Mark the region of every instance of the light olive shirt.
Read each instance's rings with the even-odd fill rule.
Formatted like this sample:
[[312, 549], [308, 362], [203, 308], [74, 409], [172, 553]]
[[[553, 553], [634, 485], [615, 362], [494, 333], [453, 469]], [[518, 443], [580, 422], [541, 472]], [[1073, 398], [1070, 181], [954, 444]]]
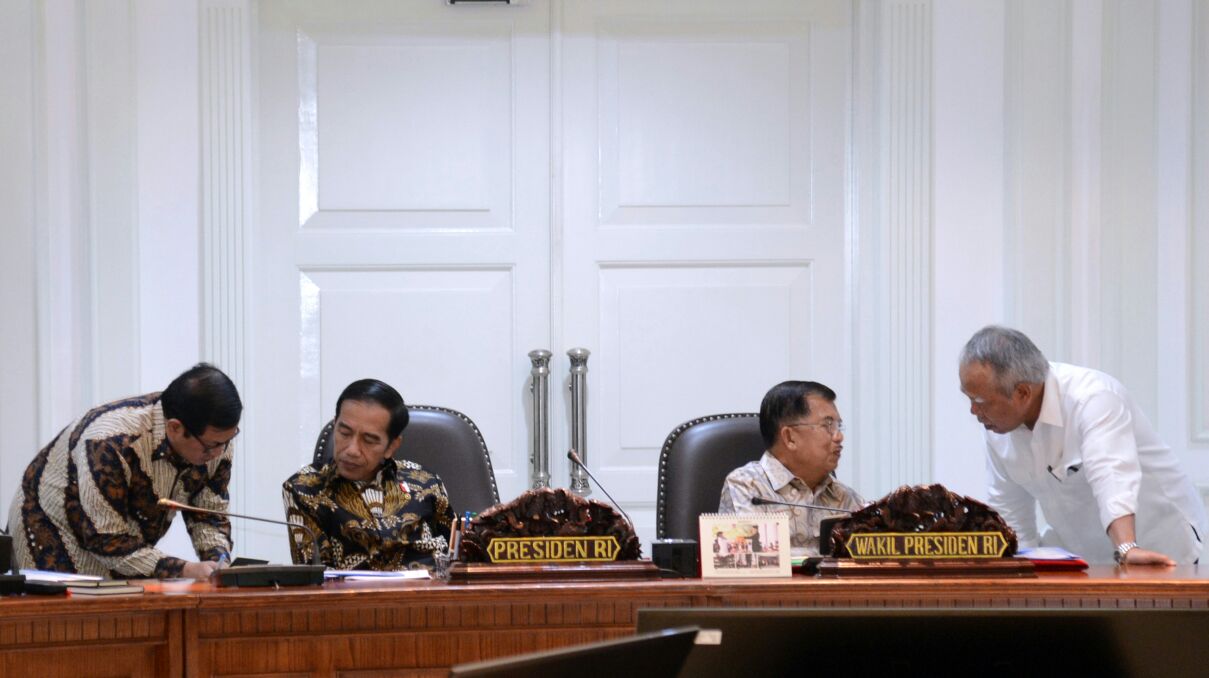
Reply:
[[766, 450], [759, 461], [750, 462], [727, 475], [721, 494], [719, 513], [787, 512], [790, 516], [791, 547], [806, 548], [808, 555], [819, 555], [818, 536], [821, 519], [844, 515], [831, 511], [771, 505], [752, 506], [751, 499], [756, 496], [780, 502], [813, 504], [855, 511], [865, 504], [860, 495], [851, 488], [828, 475], [815, 491]]

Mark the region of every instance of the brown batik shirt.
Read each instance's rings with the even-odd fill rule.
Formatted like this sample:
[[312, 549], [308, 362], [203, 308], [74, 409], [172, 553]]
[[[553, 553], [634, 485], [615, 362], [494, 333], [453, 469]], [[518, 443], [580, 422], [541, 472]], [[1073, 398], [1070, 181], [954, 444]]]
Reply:
[[754, 497], [789, 503], [804, 503], [854, 511], [860, 509], [865, 501], [851, 488], [829, 476], [814, 490], [794, 474], [770, 453], [766, 451], [758, 461], [751, 462], [733, 471], [727, 476], [721, 493], [719, 513], [785, 512], [790, 514], [791, 547], [805, 548], [810, 555], [819, 555], [818, 538], [820, 523], [825, 518], [842, 516], [842, 514], [823, 510], [767, 505], [754, 506], [750, 500]]
[[[99, 405], [61, 431], [28, 465], [9, 514], [15, 561], [19, 567], [122, 578], [179, 576], [186, 561], [167, 555], [154, 547], [168, 529], [176, 512], [156, 505], [160, 497], [213, 510], [227, 511], [233, 446], [205, 465], [190, 465], [171, 448], [164, 432], [165, 420], [158, 392]], [[215, 560], [231, 552], [230, 522], [224, 517], [185, 514], [184, 520], [200, 560]]]

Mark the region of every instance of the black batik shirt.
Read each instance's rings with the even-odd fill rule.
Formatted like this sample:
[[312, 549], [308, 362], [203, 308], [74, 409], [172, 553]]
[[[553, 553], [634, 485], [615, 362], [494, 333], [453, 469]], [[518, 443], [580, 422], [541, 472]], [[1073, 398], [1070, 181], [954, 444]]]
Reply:
[[[373, 479], [353, 482], [340, 476], [335, 464], [305, 467], [284, 482], [283, 493], [287, 521], [311, 528], [318, 537], [320, 558], [328, 567], [345, 570], [376, 570], [389, 571], [433, 567], [433, 552], [447, 551], [453, 515], [445, 488], [439, 477], [411, 461], [388, 459]], [[295, 563], [310, 563], [314, 549], [310, 536], [302, 529], [290, 528], [291, 555]]]

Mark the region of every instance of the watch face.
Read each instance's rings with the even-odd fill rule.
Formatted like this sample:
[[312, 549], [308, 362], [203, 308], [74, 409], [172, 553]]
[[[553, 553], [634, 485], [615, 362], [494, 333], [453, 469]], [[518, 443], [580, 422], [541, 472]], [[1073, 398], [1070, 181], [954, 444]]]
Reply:
[[1139, 546], [1136, 542], [1128, 542], [1118, 545], [1114, 551], [1113, 557], [1115, 562], [1119, 564], [1124, 564], [1125, 558], [1128, 552]]

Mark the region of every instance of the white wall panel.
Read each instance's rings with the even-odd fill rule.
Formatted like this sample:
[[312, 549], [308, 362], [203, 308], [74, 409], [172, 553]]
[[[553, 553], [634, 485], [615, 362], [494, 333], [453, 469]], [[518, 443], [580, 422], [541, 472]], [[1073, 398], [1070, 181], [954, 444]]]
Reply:
[[137, 120], [134, 27], [134, 13], [131, 0], [102, 0], [83, 4], [85, 27], [85, 92], [87, 155], [88, 233], [91, 279], [88, 284], [91, 325], [90, 361], [95, 367], [89, 403], [104, 402], [139, 392], [140, 338], [138, 235], [136, 129]]
[[[250, 83], [251, 55], [249, 37], [251, 9], [243, 0], [208, 0], [202, 5], [199, 29], [200, 41], [199, 74], [201, 189], [201, 251], [202, 357], [226, 372], [240, 390], [246, 413], [241, 423], [242, 439], [234, 459], [229, 493], [236, 511], [244, 513], [248, 494], [269, 490], [257, 482], [249, 456], [254, 453], [258, 426], [257, 408], [248, 407], [252, 393], [248, 383], [249, 345], [247, 334], [249, 214], [251, 209], [250, 170]], [[247, 521], [233, 521], [233, 538], [236, 544], [246, 544], [252, 539]]]
[[943, 2], [935, 4], [935, 108], [934, 119], [935, 207], [933, 277], [935, 301], [933, 310], [932, 415], [935, 454], [931, 478], [958, 492], [985, 497], [985, 458], [982, 428], [969, 413], [969, 402], [958, 388], [957, 355], [972, 333], [988, 323], [1003, 322], [1007, 275], [1004, 270], [1005, 102], [1005, 6], [1000, 3]]
[[300, 177], [301, 222], [309, 228], [510, 228], [512, 93], [512, 37], [506, 26], [460, 27], [451, 35], [439, 26], [412, 27], [402, 33], [374, 33], [372, 28], [299, 31], [300, 147], [303, 167]]
[[1194, 3], [1194, 24], [1192, 48], [1193, 102], [1191, 117], [1192, 130], [1191, 179], [1191, 211], [1189, 240], [1191, 256], [1188, 277], [1191, 315], [1189, 319], [1191, 366], [1189, 373], [1189, 389], [1191, 397], [1191, 438], [1199, 444], [1209, 444], [1209, 1], [1199, 0]]
[[[380, 378], [398, 389], [408, 403], [448, 406], [469, 415], [491, 440], [510, 440], [513, 433], [510, 411], [497, 405], [510, 400], [519, 389], [513, 379], [512, 358], [518, 350], [509, 339], [515, 320], [512, 301], [514, 293], [510, 269], [481, 270], [303, 270], [301, 281], [301, 370], [303, 375], [300, 418], [303, 440], [312, 439], [334, 414], [339, 393], [351, 382], [366, 377]], [[507, 448], [496, 449], [496, 473], [525, 473], [524, 454], [503, 455]], [[474, 319], [473, 333], [463, 324], [438, 322], [452, 315]], [[297, 450], [297, 466], [310, 462], [310, 449]]]
[[754, 21], [740, 26], [689, 22], [670, 23], [616, 20], [602, 22], [598, 53], [598, 85], [601, 182], [601, 224], [807, 224], [810, 219], [810, 135], [800, 132], [810, 121], [809, 24], [789, 21], [774, 25]]
[[38, 123], [35, 174], [38, 178], [38, 308], [39, 366], [41, 438], [48, 439], [92, 404], [92, 340], [88, 285], [91, 281], [87, 176], [87, 156], [84, 57], [85, 50], [83, 8], [77, 4], [59, 2], [42, 5], [37, 101], [34, 109], [44, 116]]
[[855, 335], [863, 338], [856, 368], [861, 371], [860, 416], [853, 438], [874, 457], [863, 454], [857, 459], [861, 492], [874, 497], [901, 484], [921, 483], [932, 477], [933, 215], [933, 4], [927, 0], [898, 0], [862, 5], [859, 44], [864, 65], [859, 72], [857, 114], [872, 130], [856, 136], [861, 164], [858, 255], [861, 277], [857, 302], [861, 309]]
[[1157, 413], [1157, 307], [1159, 296], [1157, 287], [1156, 136], [1156, 4], [1143, 0], [1108, 0], [1104, 6], [1102, 170], [1100, 310], [1101, 359], [1097, 367], [1121, 379], [1144, 412]]
[[1070, 316], [1070, 150], [1071, 6], [1068, 0], [1024, 0], [1006, 3], [1005, 82], [1006, 89], [1005, 110], [1006, 195], [1004, 256], [1006, 277], [1006, 323], [1026, 333], [1051, 360], [1069, 360], [1068, 339]]
[[605, 458], [609, 467], [645, 466], [659, 450], [669, 431], [684, 421], [707, 414], [756, 411], [767, 388], [781, 380], [814, 374], [819, 366], [811, 350], [813, 334], [824, 331], [828, 322], [814, 316], [812, 275], [810, 264], [778, 264], [723, 267], [606, 267], [601, 274], [601, 345], [593, 358], [599, 364], [595, 372], [601, 406], [601, 443], [605, 449], [620, 451]]
[[6, 244], [0, 251], [0, 310], [5, 320], [0, 325], [0, 520], [7, 527], [8, 507], [26, 466], [43, 443], [39, 429], [39, 391], [37, 319], [36, 226], [37, 181], [34, 174], [37, 131], [35, 114], [36, 72], [34, 67], [38, 40], [36, 2], [12, 2], [0, 4], [0, 62], [6, 65], [0, 72], [0, 186], [0, 217]]

